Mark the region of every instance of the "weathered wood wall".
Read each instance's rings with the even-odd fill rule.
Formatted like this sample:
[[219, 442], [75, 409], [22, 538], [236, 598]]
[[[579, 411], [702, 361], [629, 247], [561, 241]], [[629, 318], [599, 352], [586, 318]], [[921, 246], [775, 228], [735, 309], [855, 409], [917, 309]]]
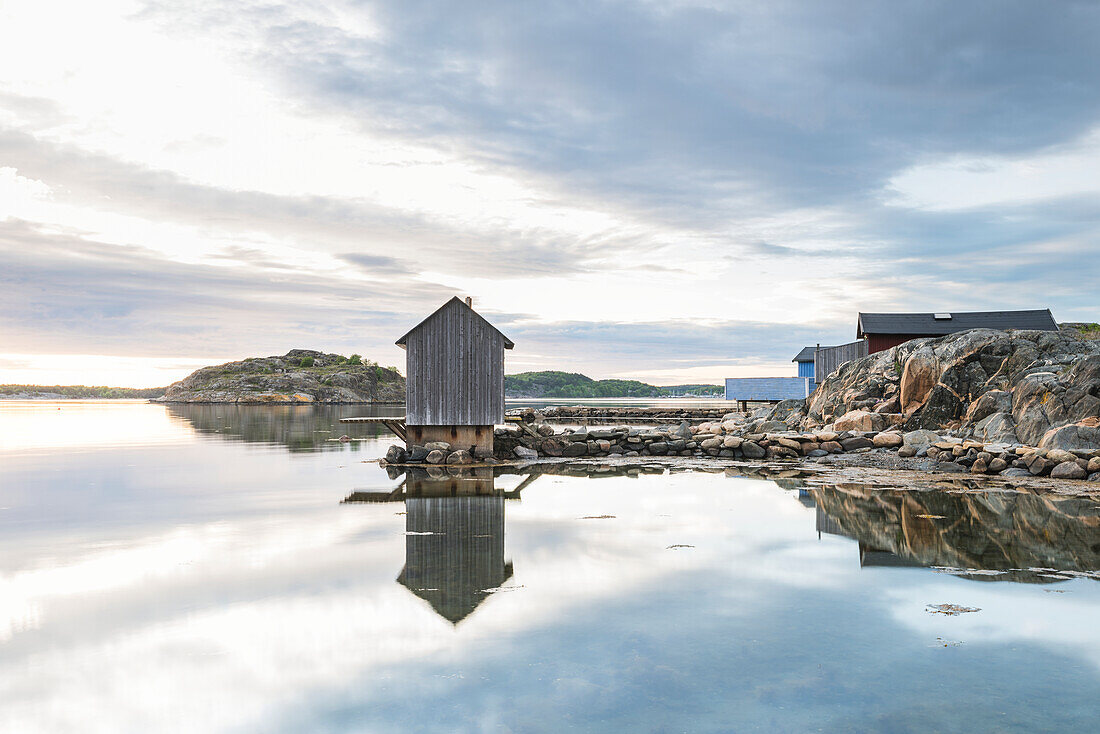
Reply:
[[830, 347], [824, 347], [817, 350], [815, 354], [814, 380], [819, 384], [846, 362], [868, 356], [868, 342], [862, 339], [851, 343]]
[[407, 335], [407, 388], [406, 425], [437, 426], [489, 426], [502, 423], [504, 418], [504, 337], [464, 304], [455, 299]]

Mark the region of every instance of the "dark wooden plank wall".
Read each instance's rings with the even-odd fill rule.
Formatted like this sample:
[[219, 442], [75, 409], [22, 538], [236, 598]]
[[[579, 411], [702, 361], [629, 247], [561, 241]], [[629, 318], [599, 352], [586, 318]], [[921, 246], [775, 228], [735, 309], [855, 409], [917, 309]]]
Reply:
[[851, 343], [818, 349], [815, 353], [815, 370], [814, 381], [819, 384], [836, 371], [843, 364], [852, 360], [868, 356], [868, 342], [862, 339]]
[[439, 312], [429, 321], [409, 334], [406, 342], [407, 358], [407, 425], [448, 425], [471, 426], [500, 424], [504, 418], [504, 340], [500, 334], [464, 304], [454, 302]]

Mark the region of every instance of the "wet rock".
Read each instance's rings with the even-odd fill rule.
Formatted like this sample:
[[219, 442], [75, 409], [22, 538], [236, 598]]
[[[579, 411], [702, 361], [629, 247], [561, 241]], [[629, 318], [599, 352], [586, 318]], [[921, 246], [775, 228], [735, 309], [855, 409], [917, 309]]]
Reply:
[[1100, 456], [1097, 456], [1090, 459], [1087, 465], [1087, 470], [1091, 473], [1096, 472], [1100, 472]]
[[419, 445], [414, 445], [408, 448], [408, 452], [407, 461], [411, 463], [421, 463], [425, 461], [430, 452], [426, 447]]
[[430, 451], [425, 458], [425, 462], [429, 464], [440, 464], [444, 462], [446, 458], [446, 454], [441, 450], [435, 449]]
[[565, 444], [557, 438], [548, 438], [539, 443], [539, 448], [544, 455], [555, 457], [559, 457], [563, 455], [563, 451]]
[[445, 462], [450, 465], [461, 465], [473, 463], [473, 458], [469, 452], [465, 450], [457, 450], [448, 455]]
[[404, 463], [407, 457], [407, 453], [405, 449], [396, 445], [391, 445], [387, 451], [385, 457], [386, 463], [396, 464], [400, 464]]
[[743, 454], [746, 458], [755, 459], [763, 458], [765, 455], [765, 449], [759, 445], [751, 441], [744, 441], [740, 448]]
[[562, 456], [569, 457], [575, 457], [587, 455], [587, 442], [572, 442], [566, 445], [565, 445], [562, 451]]
[[428, 442], [424, 444], [424, 447], [430, 451], [437, 450], [445, 452], [449, 452], [451, 448], [450, 443], [438, 441], [436, 442]]
[[912, 457], [916, 455], [918, 451], [914, 446], [908, 445], [904, 445], [899, 448], [898, 453], [899, 456], [907, 458], [908, 457]]
[[663, 455], [667, 453], [669, 448], [667, 442], [654, 442], [648, 447], [651, 454], [658, 455]]
[[820, 444], [820, 449], [834, 454], [843, 452], [844, 450], [842, 445], [836, 441], [825, 441]]
[[825, 456], [827, 456], [829, 452], [820, 448], [810, 451], [807, 455], [808, 457], [819, 458]]
[[1056, 465], [1051, 471], [1050, 476], [1055, 479], [1084, 479], [1087, 475], [1086, 471], [1079, 466], [1075, 461], [1064, 461]]
[[1008, 465], [1006, 461], [999, 457], [989, 460], [988, 466], [990, 473], [998, 474], [1007, 469]]
[[736, 436], [728, 436], [722, 440], [722, 447], [728, 449], [738, 449], [742, 444], [744, 439]]
[[715, 437], [704, 440], [700, 443], [700, 447], [706, 450], [714, 448], [720, 448], [723, 443], [723, 439]]
[[971, 473], [984, 474], [988, 469], [988, 465], [986, 461], [980, 458], [976, 458], [970, 466]]
[[863, 437], [854, 437], [840, 441], [841, 445], [845, 451], [852, 451], [863, 448], [873, 448], [875, 443], [871, 440]]
[[516, 446], [513, 451], [517, 458], [525, 460], [532, 460], [538, 458], [538, 453], [536, 450], [523, 446]]

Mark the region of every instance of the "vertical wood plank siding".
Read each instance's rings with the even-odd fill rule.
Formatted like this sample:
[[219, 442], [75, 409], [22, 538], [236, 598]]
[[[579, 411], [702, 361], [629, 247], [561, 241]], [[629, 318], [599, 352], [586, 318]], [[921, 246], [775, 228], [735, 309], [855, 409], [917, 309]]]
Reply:
[[452, 302], [409, 334], [406, 341], [407, 359], [407, 425], [492, 425], [502, 423], [504, 416], [504, 338], [475, 313], [459, 302]]
[[858, 340], [851, 343], [830, 347], [821, 348], [816, 351], [815, 356], [814, 378], [816, 383], [820, 384], [846, 362], [868, 356], [868, 344], [866, 340]]

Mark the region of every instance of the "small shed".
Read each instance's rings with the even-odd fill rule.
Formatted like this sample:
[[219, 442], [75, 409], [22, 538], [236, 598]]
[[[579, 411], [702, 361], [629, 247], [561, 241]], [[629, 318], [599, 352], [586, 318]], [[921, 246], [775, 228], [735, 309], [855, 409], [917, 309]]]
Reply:
[[410, 445], [442, 440], [455, 448], [478, 448], [492, 452], [494, 426], [504, 422], [504, 350], [514, 348], [514, 343], [474, 310], [469, 299], [464, 301], [455, 296], [395, 342], [406, 351], [406, 438]]
[[1049, 309], [979, 312], [900, 313], [858, 313], [857, 338], [867, 340], [869, 353], [880, 352], [916, 338], [935, 337], [977, 328], [1004, 330], [1035, 330], [1056, 331], [1060, 330]]
[[815, 362], [815, 353], [818, 347], [812, 346], [807, 346], [802, 349], [793, 359], [792, 361], [797, 363], [798, 369], [798, 377], [809, 378], [814, 378], [815, 374], [814, 368]]

